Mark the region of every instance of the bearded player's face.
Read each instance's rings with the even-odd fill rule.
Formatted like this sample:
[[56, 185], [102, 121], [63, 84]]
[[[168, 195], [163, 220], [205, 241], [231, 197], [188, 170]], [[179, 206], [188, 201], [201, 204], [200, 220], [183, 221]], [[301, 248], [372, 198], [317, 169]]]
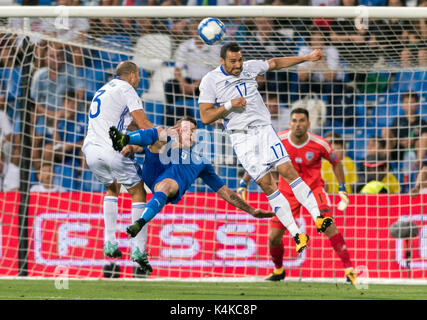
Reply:
[[235, 76], [239, 76], [242, 71], [243, 65], [243, 59], [241, 51], [237, 52], [228, 51], [227, 50], [225, 59], [221, 58], [221, 64], [223, 65], [224, 69], [227, 74]]
[[309, 128], [310, 124], [305, 114], [301, 113], [296, 113], [291, 116], [290, 125], [290, 129], [293, 135], [298, 138], [304, 136], [307, 132]]

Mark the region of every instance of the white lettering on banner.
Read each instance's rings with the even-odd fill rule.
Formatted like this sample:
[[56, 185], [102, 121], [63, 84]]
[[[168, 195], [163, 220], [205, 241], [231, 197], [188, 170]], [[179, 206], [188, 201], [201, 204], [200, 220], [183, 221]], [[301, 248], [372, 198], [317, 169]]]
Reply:
[[[256, 228], [251, 224], [228, 224], [222, 226], [218, 228], [216, 239], [217, 237], [218, 242], [227, 246], [246, 246], [242, 249], [232, 248], [234, 249], [224, 249], [220, 250], [216, 253], [219, 257], [223, 258], [232, 257], [244, 257], [248, 258], [252, 256], [256, 251], [256, 245], [254, 241], [249, 236], [249, 234], [254, 232]], [[246, 233], [242, 236], [229, 235], [233, 233]]]
[[[153, 235], [149, 232], [152, 237], [159, 237], [161, 242], [159, 257], [153, 257], [149, 263], [154, 267], [172, 267], [176, 266], [197, 267], [274, 267], [270, 259], [233, 259], [238, 254], [246, 254], [250, 257], [254, 255], [251, 250], [252, 245], [257, 245], [256, 241], [249, 236], [238, 235], [242, 238], [246, 237], [244, 241], [228, 234], [234, 231], [239, 232], [249, 232], [246, 230], [256, 230], [257, 219], [246, 214], [202, 213], [183, 213], [177, 214], [163, 213], [156, 216], [162, 227], [161, 231]], [[99, 258], [89, 258], [67, 256], [70, 247], [89, 246], [87, 233], [93, 229], [103, 225], [103, 213], [77, 213], [67, 212], [65, 213], [40, 213], [34, 219], [34, 251], [35, 263], [50, 266], [103, 266], [111, 262], [111, 260]], [[196, 255], [202, 253], [202, 246], [206, 240], [216, 241], [220, 239], [222, 245], [236, 245], [242, 241], [246, 248], [234, 250], [232, 256], [226, 254], [228, 248], [221, 248], [220, 254], [214, 257], [194, 259]], [[124, 230], [131, 220], [131, 214], [119, 214], [118, 231], [123, 233], [118, 235], [119, 247], [124, 248], [131, 248], [131, 240], [125, 236]], [[228, 224], [220, 224], [221, 228], [212, 231], [213, 238], [205, 239], [200, 233], [200, 226], [210, 221], [217, 223], [222, 221]], [[296, 268], [301, 266], [307, 257], [305, 251], [296, 258], [284, 261], [284, 268]], [[55, 221], [58, 229], [61, 228], [61, 236], [45, 238], [44, 232], [55, 233], [54, 229], [45, 226], [45, 222]], [[56, 258], [46, 258], [52, 256], [51, 248], [55, 247], [51, 240], [58, 241], [58, 252], [64, 254]], [[295, 219], [303, 233], [306, 229], [304, 217]], [[134, 266], [134, 261], [123, 259], [116, 262], [122, 266]], [[70, 232], [86, 233], [85, 237], [73, 234], [71, 238]], [[239, 226], [228, 230], [225, 226], [231, 224]], [[100, 242], [102, 244], [102, 234], [99, 232]], [[222, 233], [218, 236], [216, 232]], [[194, 224], [196, 220], [199, 224]]]
[[69, 234], [71, 232], [83, 232], [87, 233], [91, 228], [90, 224], [84, 223], [85, 224], [79, 223], [64, 223], [58, 227], [58, 256], [66, 256], [68, 253], [68, 247], [83, 247], [87, 246], [88, 242], [87, 238], [75, 237], [77, 236], [70, 237]]
[[161, 250], [161, 257], [176, 257], [178, 258], [193, 257], [199, 253], [200, 245], [196, 239], [192, 236], [183, 236], [173, 235], [173, 233], [193, 233], [197, 232], [199, 228], [197, 224], [166, 224], [162, 229], [160, 233], [160, 237], [163, 242], [171, 246], [177, 246], [186, 247], [188, 248], [164, 249]]
[[[403, 239], [396, 239], [396, 251], [395, 258], [401, 267], [402, 268], [407, 268], [407, 264], [404, 246], [405, 240]], [[419, 240], [419, 252], [421, 258], [427, 258], [427, 230], [426, 232], [427, 225], [422, 226], [419, 235], [418, 234]], [[419, 222], [423, 223], [427, 222], [427, 215], [423, 215], [417, 214], [418, 215], [407, 216], [403, 216], [396, 221], [406, 221]], [[427, 269], [427, 261], [425, 260], [418, 259], [416, 260], [410, 261], [410, 269]]]

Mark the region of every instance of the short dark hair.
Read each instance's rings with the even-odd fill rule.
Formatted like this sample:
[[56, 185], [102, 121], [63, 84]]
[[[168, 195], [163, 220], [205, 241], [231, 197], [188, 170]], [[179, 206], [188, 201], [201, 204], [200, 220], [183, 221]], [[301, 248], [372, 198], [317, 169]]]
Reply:
[[380, 136], [376, 136], [369, 138], [372, 139], [376, 141], [376, 143], [378, 143], [380, 148], [383, 149], [385, 149], [386, 145], [386, 141]]
[[344, 146], [344, 141], [342, 137], [339, 133], [331, 131], [327, 133], [326, 132], [325, 138], [331, 138], [331, 144], [336, 144], [342, 146]]
[[415, 98], [418, 103], [419, 101], [419, 96], [417, 92], [413, 91], [408, 91], [404, 93], [403, 93], [401, 97], [401, 101], [402, 103], [405, 98]]
[[304, 114], [307, 118], [308, 121], [309, 119], [309, 111], [308, 113], [307, 109], [301, 108], [295, 108], [294, 110], [293, 108], [290, 114], [291, 118], [293, 114]]
[[184, 121], [188, 121], [194, 124], [196, 127], [197, 129], [197, 122], [193, 117], [189, 116], [186, 116], [184, 117], [179, 120], [178, 119], [177, 125], [179, 125]]
[[226, 58], [227, 51], [236, 52], [242, 51], [239, 45], [235, 42], [231, 42], [229, 43], [228, 43], [223, 46], [222, 47], [220, 53], [220, 57], [224, 59]]
[[73, 90], [68, 90], [66, 93], [65, 98], [64, 96], [64, 100], [68, 101], [69, 100], [75, 100], [76, 98], [76, 92]]
[[130, 61], [124, 61], [120, 63], [119, 64], [116, 69], [116, 75], [119, 77], [123, 75], [128, 75], [133, 72], [136, 73], [138, 73], [138, 66], [134, 63]]

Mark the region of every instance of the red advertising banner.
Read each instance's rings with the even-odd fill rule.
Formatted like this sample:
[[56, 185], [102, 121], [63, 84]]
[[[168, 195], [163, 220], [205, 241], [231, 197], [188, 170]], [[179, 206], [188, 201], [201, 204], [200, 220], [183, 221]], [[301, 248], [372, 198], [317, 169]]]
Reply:
[[[147, 248], [154, 271], [151, 277], [201, 277], [224, 276], [230, 277], [263, 276], [269, 273], [273, 267], [268, 255], [268, 219], [256, 219], [245, 213], [238, 211], [213, 194], [190, 194], [186, 195], [179, 205], [168, 205], [149, 224]], [[366, 271], [369, 278], [406, 278], [427, 279], [427, 196], [417, 197], [386, 195], [352, 195], [351, 204], [344, 214], [338, 210], [334, 212], [336, 225], [346, 238], [346, 244], [355, 267]], [[105, 258], [103, 252], [103, 194], [81, 193], [64, 193], [60, 194], [33, 194], [30, 201], [29, 232], [29, 276], [55, 276], [56, 268], [66, 267], [70, 276], [81, 277], [102, 277], [102, 267], [114, 260]], [[317, 233], [310, 214], [304, 213], [297, 221], [310, 237], [309, 248], [301, 255], [296, 255], [294, 241], [286, 234], [284, 238], [285, 250], [285, 264], [289, 276], [318, 278], [345, 277], [342, 264], [325, 235]], [[120, 196], [119, 201], [118, 238], [123, 257], [113, 261], [123, 267], [122, 275], [132, 276], [132, 267], [136, 264], [130, 260], [133, 239], [129, 239], [124, 230], [130, 223], [131, 202], [128, 196]], [[392, 238], [390, 234], [390, 226], [398, 220], [414, 221], [419, 229], [418, 236], [409, 240]], [[249, 202], [256, 207], [268, 208], [264, 195], [252, 194]], [[340, 198], [331, 196], [331, 202], [338, 202]]]
[[5, 276], [16, 276], [18, 273], [18, 233], [19, 211], [20, 197], [19, 193], [0, 193], [0, 275]]

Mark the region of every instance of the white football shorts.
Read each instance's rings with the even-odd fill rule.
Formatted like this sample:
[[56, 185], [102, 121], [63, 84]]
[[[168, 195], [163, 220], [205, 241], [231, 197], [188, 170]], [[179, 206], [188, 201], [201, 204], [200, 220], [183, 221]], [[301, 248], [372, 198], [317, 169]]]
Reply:
[[290, 161], [289, 155], [273, 127], [271, 125], [253, 128], [250, 128], [244, 132], [241, 130], [232, 131], [230, 134], [231, 143], [239, 161], [248, 174], [249, 174], [255, 182], [260, 179], [272, 169], [285, 162]]
[[141, 167], [137, 164], [136, 160], [125, 157], [118, 152], [112, 149], [107, 149], [104, 147], [90, 144], [85, 146], [82, 150], [85, 156], [88, 167], [101, 183], [107, 186], [111, 185], [115, 180], [127, 189], [128, 189], [134, 186], [142, 180], [142, 172]]

